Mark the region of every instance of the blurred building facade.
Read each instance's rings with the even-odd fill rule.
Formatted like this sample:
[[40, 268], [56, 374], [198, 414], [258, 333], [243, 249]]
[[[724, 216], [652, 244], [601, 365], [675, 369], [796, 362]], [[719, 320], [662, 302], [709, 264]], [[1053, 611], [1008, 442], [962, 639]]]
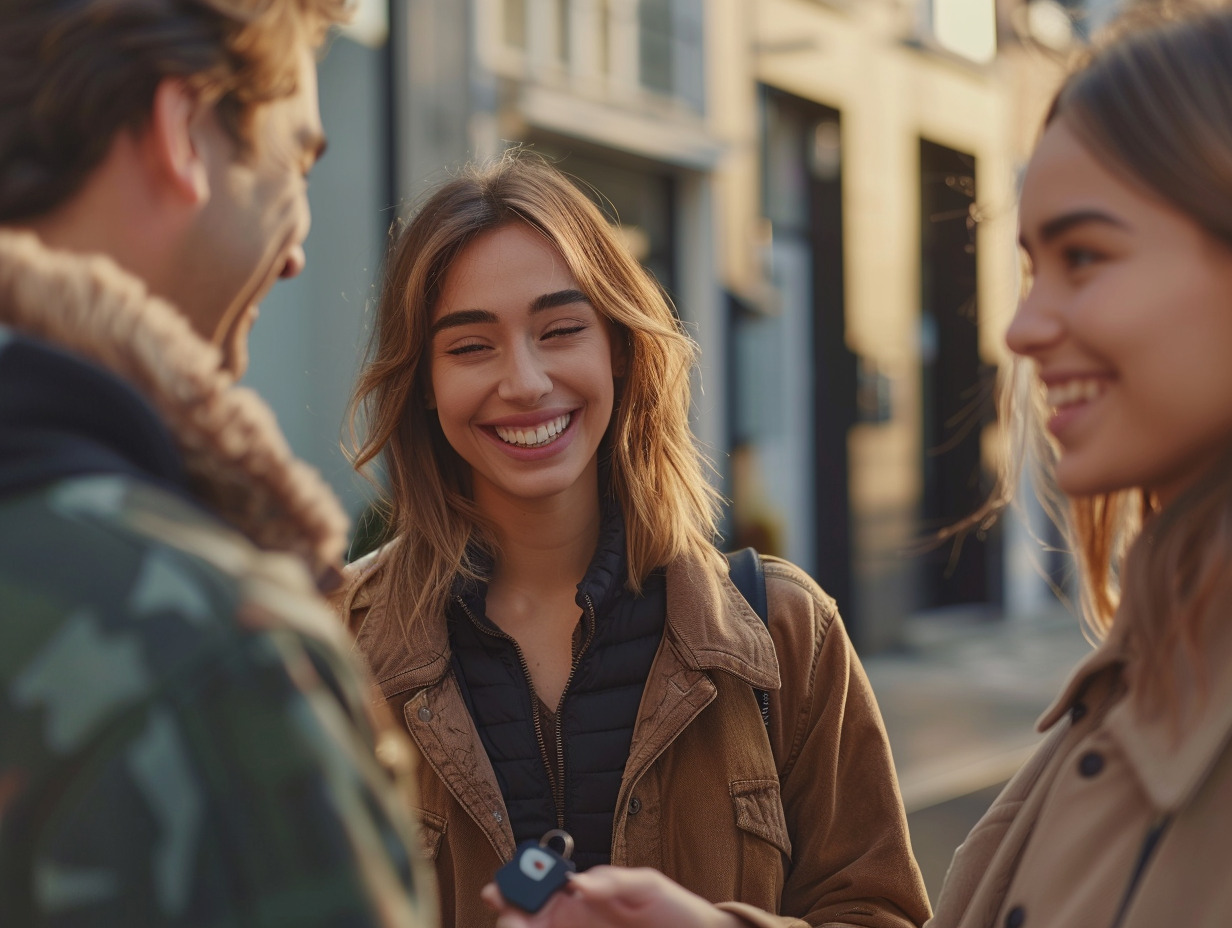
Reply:
[[871, 651], [896, 643], [907, 615], [956, 607], [990, 615], [1029, 611], [1049, 593], [1032, 565], [1030, 531], [1012, 521], [982, 536], [912, 555], [929, 533], [967, 516], [985, 499], [994, 469], [992, 381], [1005, 360], [1001, 339], [1018, 287], [1014, 208], [1017, 177], [1048, 97], [1079, 34], [1068, 14], [1107, 16], [1109, 3], [993, 0], [367, 0], [355, 28], [334, 43], [321, 71], [322, 103], [331, 152], [312, 177], [315, 223], [305, 275], [276, 289], [254, 334], [252, 385], [271, 399], [295, 448], [322, 469], [356, 515], [369, 493], [338, 451], [347, 396], [363, 346], [388, 225], [455, 166], [520, 144], [542, 151], [591, 189], [668, 292], [702, 352], [694, 420], [731, 504], [726, 529], [729, 546], [751, 543], [804, 565], [837, 597], [861, 647]]

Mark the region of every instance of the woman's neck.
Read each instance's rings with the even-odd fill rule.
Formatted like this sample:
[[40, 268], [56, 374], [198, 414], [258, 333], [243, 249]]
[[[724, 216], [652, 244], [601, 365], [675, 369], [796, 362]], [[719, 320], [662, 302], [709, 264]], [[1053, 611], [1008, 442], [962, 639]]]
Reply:
[[594, 490], [586, 493], [574, 493], [529, 505], [521, 501], [485, 499], [477, 501], [493, 527], [500, 553], [491, 578], [492, 583], [507, 587], [544, 590], [562, 587], [573, 588], [583, 577], [593, 557], [599, 538], [601, 513], [597, 481]]

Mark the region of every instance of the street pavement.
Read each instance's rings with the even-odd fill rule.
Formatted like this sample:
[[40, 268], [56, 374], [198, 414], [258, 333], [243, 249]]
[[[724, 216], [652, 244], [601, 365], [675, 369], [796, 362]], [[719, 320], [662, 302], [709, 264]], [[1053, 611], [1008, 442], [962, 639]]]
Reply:
[[1036, 615], [991, 620], [977, 613], [957, 611], [913, 617], [907, 624], [907, 639], [901, 648], [872, 656], [863, 662], [886, 722], [917, 858], [934, 902], [954, 850], [1041, 738], [1034, 722], [1055, 697], [1076, 663], [1090, 651], [1077, 619], [1059, 605], [1054, 611]]

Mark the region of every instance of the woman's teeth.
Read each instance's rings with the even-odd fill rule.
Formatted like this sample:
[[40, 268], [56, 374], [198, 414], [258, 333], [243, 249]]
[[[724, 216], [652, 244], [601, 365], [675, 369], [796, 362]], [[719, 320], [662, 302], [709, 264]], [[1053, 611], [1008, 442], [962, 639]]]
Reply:
[[1055, 409], [1081, 402], [1093, 400], [1104, 392], [1105, 384], [1102, 379], [1074, 379], [1049, 387], [1047, 391], [1047, 402], [1049, 406]]
[[505, 442], [523, 447], [535, 447], [548, 444], [567, 428], [571, 419], [571, 414], [564, 414], [551, 421], [534, 428], [523, 429], [495, 426], [495, 433]]

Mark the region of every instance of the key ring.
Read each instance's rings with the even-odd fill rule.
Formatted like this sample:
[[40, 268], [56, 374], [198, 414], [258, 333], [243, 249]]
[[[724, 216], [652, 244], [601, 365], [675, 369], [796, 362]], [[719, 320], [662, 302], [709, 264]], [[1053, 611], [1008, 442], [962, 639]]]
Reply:
[[539, 847], [547, 847], [554, 838], [560, 838], [563, 845], [563, 851], [561, 855], [567, 860], [570, 859], [574, 849], [574, 839], [567, 831], [558, 828], [554, 828], [545, 833], [539, 841]]

